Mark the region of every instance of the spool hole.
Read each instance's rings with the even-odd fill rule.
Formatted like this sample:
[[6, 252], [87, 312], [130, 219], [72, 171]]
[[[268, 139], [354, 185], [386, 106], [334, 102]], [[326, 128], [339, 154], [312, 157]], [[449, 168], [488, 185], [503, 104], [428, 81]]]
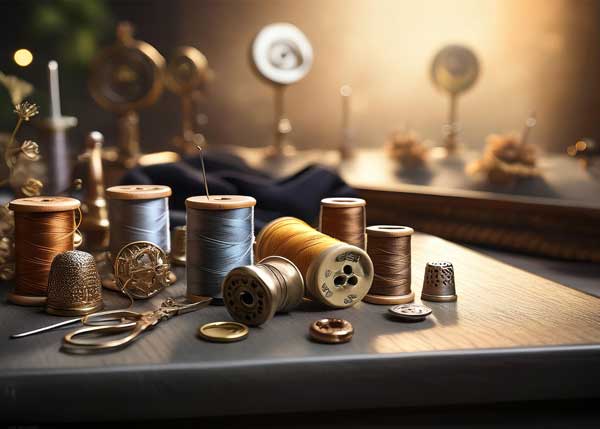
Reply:
[[44, 198], [45, 199], [41, 199], [41, 202], [52, 202], [52, 199]]
[[354, 276], [349, 277], [347, 281], [347, 285], [348, 284], [352, 286], [356, 286], [358, 283], [358, 277], [353, 275]]
[[346, 276], [340, 275], [339, 275], [334, 278], [334, 284], [337, 286], [341, 286], [345, 284], [346, 282]]
[[218, 200], [231, 200], [231, 198], [229, 197], [218, 197], [214, 199]]
[[242, 304], [248, 307], [250, 307], [254, 305], [254, 298], [252, 294], [246, 291], [242, 291], [240, 294], [240, 300]]
[[387, 226], [379, 228], [382, 230], [404, 230], [408, 228], [401, 226], [400, 226]]
[[348, 275], [352, 274], [353, 270], [352, 266], [348, 265], [345, 265], [343, 268], [343, 272]]
[[333, 201], [343, 203], [352, 203], [356, 202], [356, 200], [350, 199], [336, 199]]

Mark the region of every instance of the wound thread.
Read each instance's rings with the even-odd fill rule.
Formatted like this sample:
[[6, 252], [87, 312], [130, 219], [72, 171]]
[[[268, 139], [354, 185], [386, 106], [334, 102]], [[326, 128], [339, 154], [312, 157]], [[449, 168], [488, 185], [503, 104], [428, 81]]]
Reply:
[[254, 220], [254, 209], [255, 201], [252, 197], [238, 196], [222, 196], [217, 195], [209, 197], [191, 197], [186, 200], [187, 211], [186, 240], [187, 295], [193, 297], [203, 297], [208, 296], [218, 299], [222, 298], [221, 284], [226, 275], [235, 267], [253, 264]]
[[366, 237], [365, 233], [366, 223], [366, 204], [365, 200], [357, 198], [326, 198], [321, 201], [319, 229], [323, 233], [342, 241], [360, 248], [364, 250], [366, 247]]
[[[33, 197], [14, 200], [9, 204], [15, 215], [15, 288], [14, 293], [9, 294], [9, 299], [17, 304], [30, 305], [41, 305], [42, 301], [28, 300], [27, 297], [40, 298], [47, 296], [48, 280], [52, 262], [55, 256], [65, 251], [74, 250], [74, 239], [81, 220], [80, 204], [78, 200], [62, 197]], [[79, 211], [79, 221], [76, 225], [75, 210]]]
[[288, 312], [297, 307], [302, 301], [304, 293], [304, 282], [301, 274], [292, 262], [282, 257], [276, 256], [271, 256], [254, 265], [238, 267], [229, 272], [223, 283], [223, 294], [224, 302], [230, 315], [239, 322], [254, 326], [260, 325], [268, 321], [278, 312]]
[[369, 292], [369, 296], [375, 295], [395, 297], [411, 295], [411, 236], [414, 231], [409, 227], [389, 225], [380, 225], [367, 227], [367, 252], [371, 258], [375, 272], [373, 283]]
[[123, 185], [108, 188], [106, 192], [109, 199], [110, 242], [109, 247], [113, 259], [122, 248], [131, 243], [141, 241], [151, 242], [161, 248], [165, 253], [169, 254], [171, 249], [169, 213], [168, 198], [171, 194], [171, 190], [168, 186], [156, 185]]
[[310, 296], [331, 307], [342, 308], [354, 305], [365, 296], [371, 285], [373, 273], [373, 267], [369, 257], [364, 250], [352, 245], [343, 243], [336, 239], [316, 230], [301, 220], [290, 217], [283, 217], [275, 220], [263, 228], [257, 239], [256, 246], [257, 257], [261, 259], [268, 256], [281, 256], [295, 264], [304, 277], [306, 288]]

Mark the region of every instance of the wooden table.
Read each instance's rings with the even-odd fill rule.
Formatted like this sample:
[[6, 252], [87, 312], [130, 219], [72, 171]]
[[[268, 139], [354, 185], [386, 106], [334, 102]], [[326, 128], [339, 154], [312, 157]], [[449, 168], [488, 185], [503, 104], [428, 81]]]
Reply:
[[[600, 300], [528, 273], [433, 236], [415, 234], [413, 241], [413, 290], [420, 296], [425, 261], [444, 260], [454, 262], [458, 297], [457, 303], [427, 303], [434, 311], [427, 321], [415, 324], [401, 323], [386, 317], [387, 307], [361, 303], [351, 309], [331, 311], [309, 304], [291, 314], [279, 315], [261, 328], [253, 328], [245, 341], [229, 344], [211, 344], [195, 338], [196, 327], [205, 322], [230, 319], [224, 307], [211, 307], [166, 321], [127, 348], [114, 353], [77, 357], [58, 350], [64, 330], [12, 341], [7, 335], [45, 325], [61, 319], [32, 308], [16, 307], [2, 301], [0, 313], [0, 405], [2, 419], [21, 422], [80, 421], [173, 418], [193, 418], [199, 416], [317, 411], [459, 404], [478, 404], [506, 401], [600, 398]], [[355, 337], [350, 343], [338, 345], [315, 344], [306, 337], [309, 323], [326, 315], [348, 319], [355, 327]], [[166, 298], [184, 293], [184, 285], [180, 282], [149, 302], [136, 302], [136, 309], [149, 308]], [[108, 291], [104, 296], [111, 309], [124, 304], [125, 300]]]

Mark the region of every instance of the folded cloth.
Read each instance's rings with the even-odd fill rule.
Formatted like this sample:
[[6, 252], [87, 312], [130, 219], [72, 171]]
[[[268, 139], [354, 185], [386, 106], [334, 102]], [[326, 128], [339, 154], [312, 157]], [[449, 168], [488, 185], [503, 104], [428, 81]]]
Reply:
[[[332, 170], [323, 166], [311, 165], [291, 176], [283, 179], [274, 179], [269, 175], [249, 167], [243, 159], [232, 154], [213, 151], [204, 151], [204, 159], [210, 195], [227, 194], [234, 194], [252, 196], [258, 201], [255, 210], [255, 230], [259, 230], [267, 223], [276, 218], [283, 216], [292, 216], [300, 218], [309, 223], [314, 224], [319, 214], [320, 200], [327, 197], [354, 197], [358, 194], [351, 188]], [[204, 184], [199, 156], [194, 156], [175, 163], [162, 164], [133, 168], [122, 178], [122, 184], [158, 184], [170, 186], [173, 192], [170, 202], [171, 225], [176, 226], [185, 224], [185, 199], [191, 196], [204, 195]]]

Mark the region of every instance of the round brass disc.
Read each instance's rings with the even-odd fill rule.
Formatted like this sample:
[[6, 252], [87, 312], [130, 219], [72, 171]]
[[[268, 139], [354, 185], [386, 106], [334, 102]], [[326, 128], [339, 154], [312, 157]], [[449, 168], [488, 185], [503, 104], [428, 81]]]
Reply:
[[234, 342], [243, 340], [248, 336], [249, 330], [247, 326], [237, 322], [211, 322], [213, 323], [208, 323], [199, 327], [198, 332], [199, 337], [205, 340], [213, 342]]
[[464, 92], [473, 86], [477, 79], [479, 74], [479, 62], [474, 52], [470, 49], [461, 45], [450, 45], [443, 48], [437, 53], [432, 62], [431, 69], [431, 78], [435, 86], [444, 91], [454, 95]]
[[123, 247], [118, 253], [114, 261], [114, 272], [117, 287], [123, 292], [131, 296], [136, 299], [145, 299], [155, 295], [167, 286], [171, 284], [172, 278], [167, 255], [160, 247], [153, 243], [144, 241], [137, 241], [129, 244]]

